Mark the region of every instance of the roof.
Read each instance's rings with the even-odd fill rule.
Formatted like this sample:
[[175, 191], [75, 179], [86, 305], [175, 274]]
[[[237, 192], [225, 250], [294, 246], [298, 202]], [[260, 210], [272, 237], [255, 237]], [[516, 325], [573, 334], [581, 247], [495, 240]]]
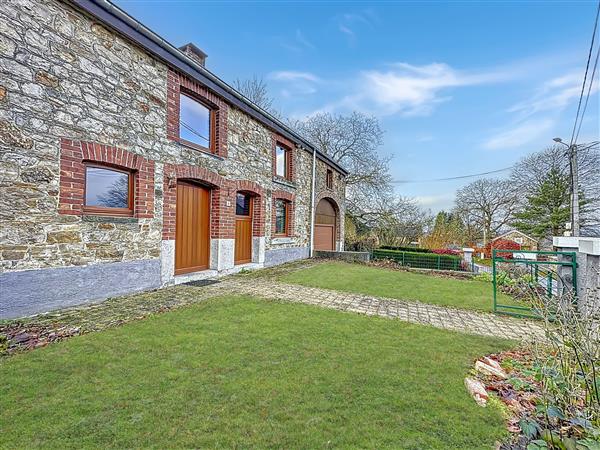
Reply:
[[107, 0], [70, 0], [70, 2], [121, 34], [170, 66], [175, 68], [201, 83], [230, 103], [291, 141], [308, 150], [316, 152], [318, 158], [334, 168], [343, 175], [348, 175], [347, 171], [331, 158], [317, 149], [312, 143], [269, 113], [255, 104], [221, 79], [186, 55], [181, 51], [128, 14]]
[[509, 234], [513, 233], [517, 233], [521, 235], [530, 240], [537, 242], [538, 241], [534, 238], [518, 230], [514, 229], [515, 230], [510, 230], [498, 236], [491, 240], [494, 241], [502, 238]]

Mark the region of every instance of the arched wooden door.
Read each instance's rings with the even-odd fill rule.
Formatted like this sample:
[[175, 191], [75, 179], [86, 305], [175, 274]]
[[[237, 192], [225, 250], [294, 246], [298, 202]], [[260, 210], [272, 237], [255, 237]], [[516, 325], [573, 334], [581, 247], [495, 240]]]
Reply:
[[331, 251], [335, 250], [336, 221], [337, 222], [335, 206], [327, 199], [322, 199], [317, 205], [315, 217], [314, 244], [315, 250], [320, 250]]
[[239, 192], [236, 195], [236, 208], [235, 231], [235, 243], [234, 264], [243, 264], [251, 262], [252, 258], [252, 220], [253, 198], [250, 194]]
[[180, 274], [208, 269], [209, 263], [210, 229], [210, 192], [208, 188], [187, 182], [178, 182], [177, 187], [176, 220], [175, 253], [175, 274]]

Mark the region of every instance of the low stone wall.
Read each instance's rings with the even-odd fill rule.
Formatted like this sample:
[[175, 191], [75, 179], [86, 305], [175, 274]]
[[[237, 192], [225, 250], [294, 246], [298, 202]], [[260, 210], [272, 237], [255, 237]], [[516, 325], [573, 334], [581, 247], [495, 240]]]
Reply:
[[314, 257], [317, 258], [332, 259], [341, 260], [349, 262], [366, 262], [370, 261], [370, 252], [362, 252], [340, 251], [342, 252], [334, 251], [314, 251]]
[[0, 290], [2, 297], [0, 304], [0, 319], [9, 319], [46, 312], [87, 303], [99, 302], [107, 298], [160, 288], [160, 259], [155, 259], [98, 264], [79, 267], [52, 268], [40, 270], [31, 270], [0, 273]]

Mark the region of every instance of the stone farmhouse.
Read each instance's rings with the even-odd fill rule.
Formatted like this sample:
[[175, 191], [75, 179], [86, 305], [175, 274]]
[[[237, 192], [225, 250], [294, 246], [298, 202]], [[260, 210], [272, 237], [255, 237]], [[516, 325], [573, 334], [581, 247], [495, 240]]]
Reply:
[[345, 170], [288, 127], [234, 90], [205, 67], [206, 54], [191, 43], [178, 49], [106, 0], [10, 0], [0, 2], [0, 221], [0, 318], [19, 316], [113, 296], [218, 276], [247, 268], [264, 267], [309, 257], [314, 249], [343, 250]]

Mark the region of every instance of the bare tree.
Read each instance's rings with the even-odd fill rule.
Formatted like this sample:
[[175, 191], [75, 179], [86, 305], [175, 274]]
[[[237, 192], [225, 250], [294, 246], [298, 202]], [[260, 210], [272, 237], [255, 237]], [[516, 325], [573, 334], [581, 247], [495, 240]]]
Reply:
[[470, 218], [469, 222], [473, 222], [479, 225], [484, 231], [484, 244], [505, 225], [509, 224], [518, 207], [518, 197], [509, 180], [493, 179], [479, 179], [462, 188], [457, 192], [456, 201], [456, 209], [461, 212], [462, 217], [468, 216]]
[[255, 104], [264, 110], [279, 118], [281, 117], [281, 113], [274, 108], [274, 99], [270, 96], [267, 84], [262, 77], [258, 77], [256, 74], [251, 79], [242, 80], [238, 78], [234, 80], [234, 88]]
[[387, 185], [390, 180], [388, 172], [388, 166], [389, 158], [382, 157], [377, 151], [383, 142], [383, 132], [377, 118], [368, 116], [358, 112], [354, 112], [348, 115], [321, 113], [311, 116], [304, 120], [291, 123], [294, 127], [316, 145], [318, 149], [346, 168], [350, 173], [347, 179], [347, 184]]
[[[520, 192], [520, 199], [522, 203], [528, 198], [537, 196], [551, 173], [564, 177], [569, 178], [569, 159], [566, 148], [559, 146], [551, 146], [542, 151], [528, 155], [519, 161], [515, 166], [511, 174], [510, 179], [513, 185], [517, 186]], [[578, 169], [580, 192], [583, 202], [581, 208], [581, 229], [584, 234], [593, 235], [600, 235], [600, 148], [599, 144], [589, 145], [582, 144], [578, 146]]]

